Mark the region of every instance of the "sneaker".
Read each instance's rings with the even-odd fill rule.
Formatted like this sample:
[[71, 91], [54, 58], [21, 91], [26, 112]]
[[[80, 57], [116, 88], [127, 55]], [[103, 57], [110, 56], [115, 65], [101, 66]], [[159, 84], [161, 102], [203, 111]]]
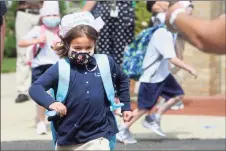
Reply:
[[184, 109], [184, 105], [183, 102], [180, 106], [180, 109]]
[[133, 144], [137, 143], [137, 140], [134, 139], [129, 129], [127, 128], [120, 127], [119, 130], [119, 131], [116, 135], [116, 139], [121, 142], [125, 144]]
[[146, 116], [142, 124], [143, 126], [144, 127], [150, 129], [156, 134], [163, 137], [166, 137], [166, 134], [162, 132], [160, 125], [160, 120], [155, 120], [154, 115], [150, 115], [152, 116]]
[[179, 110], [184, 109], [184, 104], [179, 104], [181, 105], [175, 105], [171, 107], [171, 110]]
[[174, 110], [179, 110], [180, 108], [180, 106], [178, 105], [174, 105], [176, 106], [173, 106], [169, 109]]
[[47, 130], [45, 122], [39, 122], [37, 125], [37, 130], [36, 131], [38, 135], [42, 135], [47, 134]]
[[19, 94], [16, 99], [15, 102], [16, 103], [21, 103], [29, 100], [29, 96], [24, 94]]
[[184, 105], [182, 101], [177, 102], [173, 107], [172, 105], [171, 110], [177, 110], [184, 109]]

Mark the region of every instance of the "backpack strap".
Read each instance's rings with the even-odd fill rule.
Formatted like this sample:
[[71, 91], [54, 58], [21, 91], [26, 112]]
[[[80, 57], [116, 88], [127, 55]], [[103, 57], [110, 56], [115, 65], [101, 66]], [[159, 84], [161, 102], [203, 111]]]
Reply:
[[[43, 25], [41, 25], [40, 30], [40, 34], [41, 36], [45, 35], [46, 30], [47, 30], [45, 26]], [[38, 45], [40, 45], [40, 48], [44, 48], [44, 44], [43, 43]]]
[[[55, 98], [55, 94], [53, 90], [54, 89], [50, 89], [50, 92], [52, 96], [53, 97], [58, 101], [64, 103], [68, 92], [70, 79], [70, 64], [68, 60], [66, 59], [60, 59], [58, 62], [58, 73], [59, 77], [58, 82], [58, 86], [56, 96]], [[55, 147], [57, 139], [57, 133], [54, 127], [54, 125], [52, 121], [51, 122], [51, 127], [53, 142], [53, 146]], [[46, 111], [46, 115], [50, 117], [53, 117], [57, 115], [56, 111], [52, 110], [54, 111]]]
[[64, 102], [66, 98], [69, 87], [70, 77], [70, 64], [68, 60], [66, 59], [60, 59], [59, 64], [59, 75], [58, 88], [56, 96], [57, 101], [59, 101], [63, 103], [64, 103]]
[[[56, 98], [54, 93], [51, 89], [51, 95], [58, 101], [64, 103], [65, 99], [66, 98], [69, 87], [70, 77], [70, 64], [67, 59], [60, 59], [58, 62], [58, 73], [59, 77], [58, 82], [58, 86], [56, 96]], [[47, 113], [45, 113], [49, 116], [53, 116], [56, 115], [56, 111], [47, 111]]]
[[106, 94], [109, 101], [111, 105], [111, 111], [113, 111], [123, 106], [125, 105], [123, 103], [117, 104], [116, 104], [114, 100], [115, 96], [115, 93], [113, 85], [111, 73], [109, 61], [107, 55], [101, 54], [95, 54], [94, 56], [97, 62], [103, 83]]
[[[114, 100], [115, 96], [115, 94], [112, 79], [110, 67], [109, 61], [107, 55], [103, 54], [95, 54], [94, 56], [97, 62], [101, 76], [105, 91], [108, 99], [111, 105], [111, 107], [110, 108], [113, 114], [114, 115], [113, 111], [125, 105], [123, 103], [117, 104], [116, 104]], [[116, 141], [116, 137], [114, 134], [112, 137], [111, 135], [109, 142], [109, 146], [111, 151], [115, 149]], [[116, 123], [117, 123], [116, 117], [115, 119]]]
[[[40, 52], [43, 47], [44, 49], [44, 44], [35, 44], [33, 47], [33, 58], [36, 58]], [[43, 25], [41, 25], [40, 28], [40, 34], [41, 36], [45, 35], [46, 29], [47, 28]]]

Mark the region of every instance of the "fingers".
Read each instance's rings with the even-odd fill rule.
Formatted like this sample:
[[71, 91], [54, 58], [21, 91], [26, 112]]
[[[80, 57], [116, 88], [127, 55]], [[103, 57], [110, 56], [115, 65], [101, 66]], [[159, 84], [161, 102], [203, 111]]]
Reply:
[[67, 110], [66, 109], [66, 108], [63, 104], [59, 103], [56, 107], [58, 113], [63, 116], [66, 115]]
[[45, 36], [41, 36], [39, 40], [40, 40], [41, 43], [45, 43], [46, 41], [46, 37]]
[[194, 77], [196, 80], [198, 76], [195, 72]]
[[50, 109], [52, 109], [56, 111], [56, 112], [62, 116], [66, 115], [67, 111], [66, 106], [65, 108], [65, 104], [64, 106], [63, 104], [59, 102], [56, 102], [50, 105]]
[[124, 122], [128, 122], [129, 120], [130, 119], [126, 116], [123, 117]]
[[131, 114], [129, 113], [125, 113], [123, 117], [124, 122], [129, 122], [132, 118], [132, 112]]

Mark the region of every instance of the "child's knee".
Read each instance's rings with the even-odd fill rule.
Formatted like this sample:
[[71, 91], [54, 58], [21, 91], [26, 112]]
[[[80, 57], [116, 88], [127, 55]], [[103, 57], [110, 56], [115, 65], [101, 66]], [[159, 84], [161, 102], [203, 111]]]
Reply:
[[184, 97], [184, 95], [181, 95], [176, 97], [176, 101], [181, 101]]
[[139, 116], [144, 114], [149, 111], [145, 109], [137, 109], [133, 111], [133, 116]]

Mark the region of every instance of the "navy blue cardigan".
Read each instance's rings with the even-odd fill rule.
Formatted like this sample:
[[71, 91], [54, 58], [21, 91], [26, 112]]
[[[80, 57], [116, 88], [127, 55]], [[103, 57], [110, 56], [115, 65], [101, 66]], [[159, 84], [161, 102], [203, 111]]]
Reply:
[[[98, 67], [94, 72], [90, 72], [83, 66], [79, 66], [71, 65], [70, 81], [68, 94], [67, 95], [65, 104], [67, 109], [67, 115], [61, 118], [61, 119], [53, 123], [58, 132], [57, 136], [57, 143], [59, 146], [72, 145], [83, 143], [85, 143], [91, 140], [101, 137], [109, 138], [111, 135], [115, 135], [118, 131], [118, 129], [112, 113], [110, 110], [110, 104], [106, 96], [103, 84], [101, 79]], [[57, 91], [58, 79], [58, 62], [52, 66], [30, 87], [29, 92], [30, 95], [33, 100], [40, 105], [49, 110], [49, 105], [56, 101], [45, 91], [53, 88], [55, 92]], [[111, 57], [108, 56], [112, 75], [113, 83], [117, 92], [117, 94], [121, 102], [126, 105], [122, 108], [122, 112], [130, 110], [129, 79]], [[90, 63], [89, 62], [88, 68], [92, 69], [97, 63], [94, 57]]]

